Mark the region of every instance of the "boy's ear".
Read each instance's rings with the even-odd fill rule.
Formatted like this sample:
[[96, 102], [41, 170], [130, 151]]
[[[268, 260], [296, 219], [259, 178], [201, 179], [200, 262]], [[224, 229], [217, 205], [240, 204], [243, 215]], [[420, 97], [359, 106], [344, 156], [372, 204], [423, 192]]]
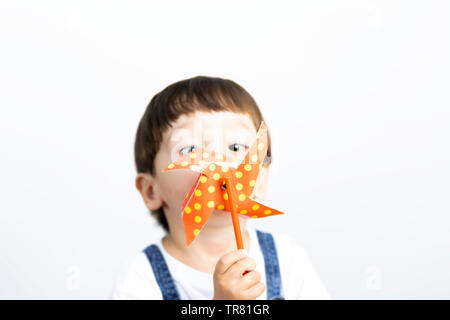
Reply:
[[140, 193], [148, 209], [154, 211], [158, 210], [163, 205], [163, 201], [159, 194], [158, 189], [155, 178], [151, 175], [147, 173], [139, 173], [136, 178], [135, 183], [137, 189]]
[[258, 176], [253, 192], [253, 197], [257, 200], [265, 200], [266, 198], [267, 185], [269, 174], [269, 166], [263, 166], [260, 170]]

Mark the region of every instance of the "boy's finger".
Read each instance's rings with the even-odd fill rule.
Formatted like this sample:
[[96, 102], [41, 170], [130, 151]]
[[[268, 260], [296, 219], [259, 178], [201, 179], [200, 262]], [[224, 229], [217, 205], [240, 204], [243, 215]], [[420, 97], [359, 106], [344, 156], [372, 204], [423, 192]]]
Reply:
[[220, 258], [216, 265], [215, 272], [217, 274], [222, 274], [226, 272], [235, 262], [246, 257], [247, 255], [247, 251], [245, 250], [235, 250], [226, 254]]
[[256, 261], [253, 259], [249, 258], [245, 258], [240, 260], [236, 262], [227, 270], [227, 274], [228, 274], [233, 278], [240, 278], [242, 277], [244, 272], [246, 271], [250, 271], [255, 270], [256, 266]]
[[255, 299], [262, 295], [264, 293], [265, 289], [265, 285], [261, 282], [260, 282], [255, 285], [243, 291], [243, 293], [242, 293], [246, 299]]
[[248, 288], [252, 287], [261, 281], [261, 277], [260, 273], [255, 270], [248, 272], [241, 280], [242, 285], [244, 289], [248, 289]]

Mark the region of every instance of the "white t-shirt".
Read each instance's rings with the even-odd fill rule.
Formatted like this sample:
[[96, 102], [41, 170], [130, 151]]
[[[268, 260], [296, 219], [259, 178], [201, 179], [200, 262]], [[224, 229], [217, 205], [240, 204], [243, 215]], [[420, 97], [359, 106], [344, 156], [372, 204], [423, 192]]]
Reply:
[[[275, 243], [280, 267], [282, 290], [282, 296], [288, 300], [311, 299], [330, 299], [327, 291], [309, 259], [305, 249], [296, 244], [295, 240], [289, 236], [280, 234], [272, 233]], [[150, 264], [145, 253], [141, 252], [131, 260], [127, 267], [117, 280], [110, 299], [135, 299], [162, 300], [163, 298]], [[213, 275], [191, 268], [169, 254], [164, 248], [160, 239], [156, 244], [159, 248], [167, 264], [176, 286], [182, 300], [211, 300], [214, 292], [213, 281]], [[248, 256], [256, 260], [256, 269], [261, 273], [261, 281], [266, 285], [264, 260], [255, 229], [247, 226], [250, 237], [250, 244], [248, 250]], [[267, 299], [267, 290], [257, 299], [262, 300]]]

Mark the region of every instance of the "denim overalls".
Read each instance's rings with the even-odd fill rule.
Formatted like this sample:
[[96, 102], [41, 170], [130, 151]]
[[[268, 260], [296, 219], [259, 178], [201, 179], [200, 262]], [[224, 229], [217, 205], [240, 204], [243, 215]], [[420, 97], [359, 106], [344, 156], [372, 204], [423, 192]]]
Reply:
[[[266, 279], [267, 299], [270, 300], [285, 300], [281, 295], [281, 277], [276, 249], [273, 237], [271, 234], [256, 230], [259, 243], [264, 259], [265, 265]], [[164, 300], [180, 300], [180, 298], [173, 279], [161, 252], [157, 246], [153, 244], [147, 247], [144, 251], [151, 265], [157, 282], [161, 290], [162, 294]]]

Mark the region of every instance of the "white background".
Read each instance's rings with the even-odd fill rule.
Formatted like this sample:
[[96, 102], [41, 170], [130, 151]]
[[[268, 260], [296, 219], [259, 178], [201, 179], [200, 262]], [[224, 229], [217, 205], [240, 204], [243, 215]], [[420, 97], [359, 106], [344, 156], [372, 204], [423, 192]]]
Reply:
[[450, 156], [449, 145], [450, 129], [450, 6], [448, 1], [188, 1], [1, 1], [0, 10], [0, 298], [108, 299], [115, 277], [129, 259], [160, 235], [134, 186], [133, 142], [138, 122], [152, 96], [175, 81], [199, 75], [216, 76], [234, 80], [250, 92], [262, 110], [272, 134], [274, 163], [269, 181], [268, 205], [286, 211], [285, 216], [256, 220], [252, 224], [263, 230], [288, 233], [306, 248], [333, 299], [450, 298]]

